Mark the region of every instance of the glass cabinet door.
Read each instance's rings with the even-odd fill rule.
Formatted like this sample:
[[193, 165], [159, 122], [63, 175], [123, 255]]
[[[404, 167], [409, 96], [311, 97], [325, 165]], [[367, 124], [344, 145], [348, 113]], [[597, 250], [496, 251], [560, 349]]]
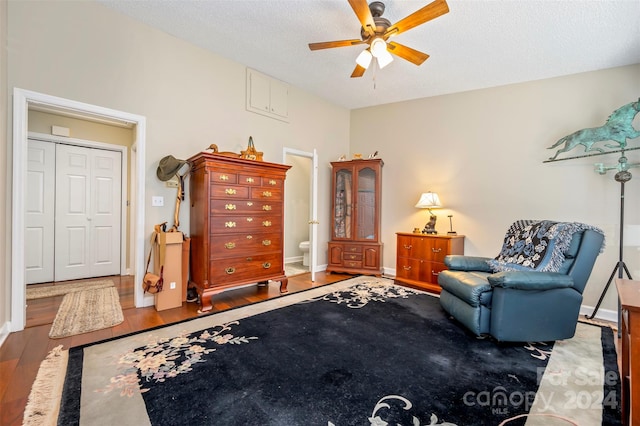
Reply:
[[358, 170], [357, 189], [357, 233], [356, 238], [359, 240], [377, 240], [376, 217], [376, 184], [377, 174], [371, 167], [365, 167]]
[[352, 216], [353, 178], [351, 170], [342, 169], [337, 172], [335, 178], [334, 211], [333, 238], [352, 238], [353, 218]]

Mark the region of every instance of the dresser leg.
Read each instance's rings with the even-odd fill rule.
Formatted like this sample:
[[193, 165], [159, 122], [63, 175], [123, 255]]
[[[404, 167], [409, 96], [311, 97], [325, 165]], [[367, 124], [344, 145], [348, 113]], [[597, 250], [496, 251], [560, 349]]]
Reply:
[[288, 278], [284, 277], [286, 278], [281, 279], [280, 289], [280, 293], [287, 293], [288, 291], [287, 287], [288, 283]]
[[212, 304], [211, 297], [212, 299], [212, 294], [207, 294], [206, 291], [198, 289], [198, 291], [200, 298], [200, 308], [197, 313], [203, 313], [211, 310], [212, 308]]

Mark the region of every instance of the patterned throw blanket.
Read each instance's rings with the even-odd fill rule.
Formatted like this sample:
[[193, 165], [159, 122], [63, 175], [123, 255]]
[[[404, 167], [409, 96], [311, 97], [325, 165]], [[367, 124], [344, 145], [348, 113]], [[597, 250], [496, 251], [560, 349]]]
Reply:
[[569, 248], [574, 234], [589, 229], [604, 234], [600, 229], [586, 224], [574, 222], [565, 222], [522, 220], [513, 223], [508, 230], [500, 253], [496, 258], [487, 262], [494, 272], [505, 271], [525, 271], [558, 272], [565, 259], [565, 254]]

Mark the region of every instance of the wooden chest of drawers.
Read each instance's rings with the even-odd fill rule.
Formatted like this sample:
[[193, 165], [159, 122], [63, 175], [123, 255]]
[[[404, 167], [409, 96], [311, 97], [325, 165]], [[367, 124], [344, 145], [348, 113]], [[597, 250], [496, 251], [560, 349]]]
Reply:
[[433, 292], [440, 293], [441, 289], [437, 281], [440, 271], [445, 270], [444, 257], [451, 254], [464, 254], [464, 236], [458, 235], [434, 235], [407, 233], [397, 233], [397, 247], [396, 280]]
[[188, 160], [192, 167], [190, 182], [191, 285], [197, 289], [201, 302], [201, 312], [212, 309], [211, 296], [226, 289], [252, 283], [265, 283], [271, 280], [280, 282], [280, 292], [287, 292], [287, 279], [284, 273], [283, 233], [284, 185], [286, 172], [291, 166], [242, 159], [207, 153], [200, 153]]

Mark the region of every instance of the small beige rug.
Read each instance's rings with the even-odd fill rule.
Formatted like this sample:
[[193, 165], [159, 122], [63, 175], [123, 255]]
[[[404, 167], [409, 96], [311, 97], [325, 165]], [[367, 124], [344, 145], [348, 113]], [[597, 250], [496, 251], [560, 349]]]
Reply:
[[304, 266], [299, 262], [297, 263], [293, 263], [285, 264], [285, 276], [290, 277], [310, 272], [308, 268], [310, 267]]
[[40, 287], [27, 286], [26, 295], [26, 300], [30, 300], [50, 297], [62, 295], [72, 292], [85, 290], [88, 289], [112, 287], [115, 285], [112, 280], [99, 280], [98, 281], [84, 282], [77, 282], [57, 284]]
[[53, 323], [49, 334], [49, 338], [61, 338], [107, 328], [122, 323], [124, 319], [116, 287], [109, 287], [72, 292], [65, 295]]

